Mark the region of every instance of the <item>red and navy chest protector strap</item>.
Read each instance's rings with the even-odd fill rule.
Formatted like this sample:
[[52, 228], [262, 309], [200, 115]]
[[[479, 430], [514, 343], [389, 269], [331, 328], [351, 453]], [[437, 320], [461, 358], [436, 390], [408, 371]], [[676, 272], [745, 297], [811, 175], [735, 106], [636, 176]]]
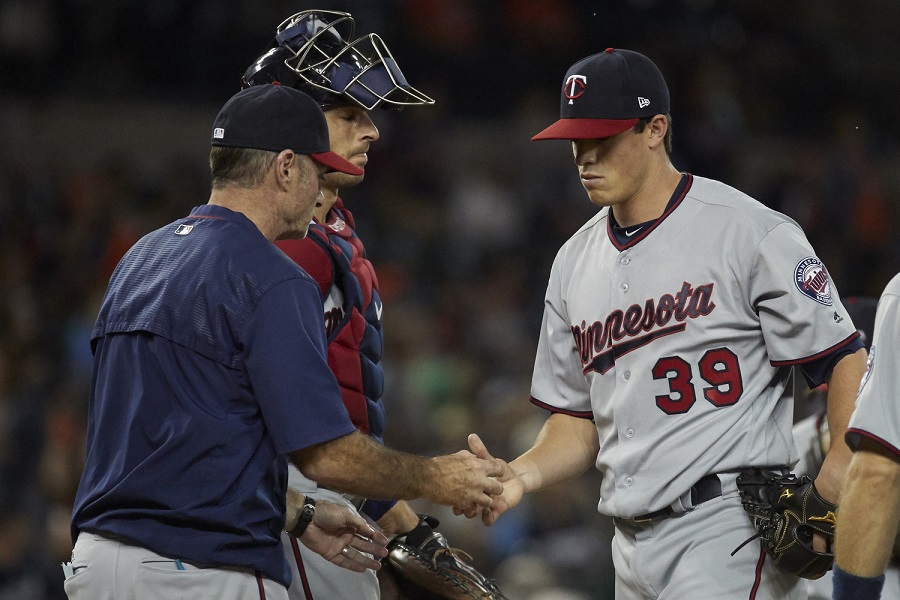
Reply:
[[[376, 274], [366, 255], [361, 239], [356, 235], [353, 216], [338, 199], [329, 214], [327, 223], [311, 223], [306, 239], [279, 241], [278, 246], [317, 281], [322, 294], [328, 349], [328, 363], [339, 384], [343, 400], [353, 424], [360, 430], [382, 443], [385, 427], [385, 412], [381, 401], [384, 383], [382, 366], [383, 338], [381, 321], [382, 307]], [[394, 505], [395, 501], [366, 500], [362, 511], [376, 521]]]
[[279, 241], [277, 245], [318, 282], [325, 303], [332, 296], [332, 286], [336, 286], [343, 298], [339, 306], [330, 306], [325, 316], [328, 347], [328, 362], [339, 383], [343, 399], [352, 421], [358, 429], [382, 442], [385, 425], [385, 416], [382, 401], [384, 380], [382, 367], [383, 337], [381, 321], [382, 304], [378, 292], [377, 278], [360, 239], [355, 233], [353, 217], [338, 199], [325, 224], [311, 223], [306, 239]]

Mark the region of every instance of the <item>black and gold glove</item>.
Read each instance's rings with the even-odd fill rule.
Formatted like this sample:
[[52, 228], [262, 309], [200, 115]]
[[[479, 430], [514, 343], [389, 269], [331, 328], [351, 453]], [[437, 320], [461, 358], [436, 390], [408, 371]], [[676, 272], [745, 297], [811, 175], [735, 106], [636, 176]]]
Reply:
[[[834, 555], [830, 550], [833, 544], [837, 506], [823, 499], [818, 493], [812, 480], [807, 476], [798, 477], [793, 474], [784, 475], [753, 467], [744, 471], [736, 478], [744, 509], [748, 514], [752, 524], [758, 533], [747, 541], [758, 538], [778, 569], [804, 578], [817, 579], [833, 567]], [[827, 538], [829, 551], [821, 554], [813, 549], [812, 540], [815, 531]]]

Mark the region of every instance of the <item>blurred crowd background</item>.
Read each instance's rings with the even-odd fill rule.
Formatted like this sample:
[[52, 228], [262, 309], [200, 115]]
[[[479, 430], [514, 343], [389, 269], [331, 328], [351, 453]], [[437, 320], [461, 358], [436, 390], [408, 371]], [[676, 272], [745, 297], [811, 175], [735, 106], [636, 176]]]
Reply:
[[[352, 11], [359, 33], [379, 32], [413, 85], [438, 100], [435, 106], [374, 114], [382, 137], [371, 149], [365, 184], [344, 194], [377, 270], [385, 303], [387, 442], [394, 447], [429, 455], [460, 450], [469, 431], [479, 432], [495, 455], [510, 459], [529, 446], [547, 414], [527, 401], [546, 278], [556, 250], [596, 209], [585, 199], [566, 142], [530, 142], [529, 137], [556, 119], [562, 78], [570, 63], [611, 46], [642, 51], [658, 64], [671, 86], [677, 168], [731, 184], [801, 222], [842, 295], [877, 295], [900, 266], [900, 243], [895, 226], [900, 199], [900, 6], [893, 0], [850, 3], [833, 0], [367, 0], [313, 3], [279, 0], [0, 0], [0, 600], [63, 599], [61, 562], [69, 558], [69, 512], [81, 470], [91, 363], [89, 332], [110, 272], [124, 251], [142, 235], [207, 202], [209, 129], [218, 108], [238, 88], [242, 72], [268, 45], [280, 20], [301, 9], [318, 8]], [[598, 478], [592, 471], [571, 485], [534, 495], [490, 529], [421, 502], [413, 506], [438, 516], [451, 543], [466, 549], [514, 600], [611, 598], [610, 524], [596, 513]]]

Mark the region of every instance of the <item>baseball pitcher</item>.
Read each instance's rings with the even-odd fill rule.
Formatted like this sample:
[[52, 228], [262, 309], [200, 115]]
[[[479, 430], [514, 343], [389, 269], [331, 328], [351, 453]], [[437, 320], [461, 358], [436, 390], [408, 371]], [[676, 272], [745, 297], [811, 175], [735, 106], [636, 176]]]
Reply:
[[[670, 161], [672, 126], [669, 91], [657, 66], [641, 53], [611, 48], [574, 63], [563, 80], [560, 119], [532, 138], [570, 140], [574, 161], [590, 201], [601, 208], [559, 251], [550, 273], [532, 383], [531, 401], [551, 413], [532, 448], [512, 462], [504, 480], [504, 493], [480, 514], [488, 525], [529, 492], [577, 476], [593, 465], [603, 474], [598, 511], [615, 519], [613, 551], [617, 600], [705, 598], [805, 599], [806, 587], [795, 572], [785, 572], [780, 548], [758, 530], [761, 521], [748, 514], [738, 477], [753, 468], [763, 483], [781, 481], [798, 458], [791, 434], [793, 415], [793, 377], [802, 376], [811, 387], [828, 381], [828, 420], [833, 432], [844, 432], [866, 357], [859, 336], [827, 270], [796, 222], [723, 183], [677, 170]], [[809, 481], [801, 492], [830, 508], [838, 498], [842, 476], [851, 453], [837, 434], [814, 485]], [[811, 532], [808, 519], [781, 530], [809, 534], [800, 547], [814, 559], [827, 554], [833, 510], [808, 516], [821, 519], [822, 529]], [[483, 457], [490, 455], [477, 435], [471, 435], [472, 451]]]

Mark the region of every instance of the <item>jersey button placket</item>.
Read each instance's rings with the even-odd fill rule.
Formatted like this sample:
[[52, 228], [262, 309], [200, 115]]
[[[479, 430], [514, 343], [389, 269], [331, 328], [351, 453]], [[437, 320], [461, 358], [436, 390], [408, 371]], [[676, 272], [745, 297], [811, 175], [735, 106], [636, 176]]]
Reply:
[[[620, 268], [628, 265], [632, 260], [626, 255], [621, 255], [618, 262], [619, 262]], [[629, 288], [628, 284], [624, 282], [620, 284], [619, 288], [622, 293], [627, 293]], [[620, 274], [624, 275], [624, 268]]]

